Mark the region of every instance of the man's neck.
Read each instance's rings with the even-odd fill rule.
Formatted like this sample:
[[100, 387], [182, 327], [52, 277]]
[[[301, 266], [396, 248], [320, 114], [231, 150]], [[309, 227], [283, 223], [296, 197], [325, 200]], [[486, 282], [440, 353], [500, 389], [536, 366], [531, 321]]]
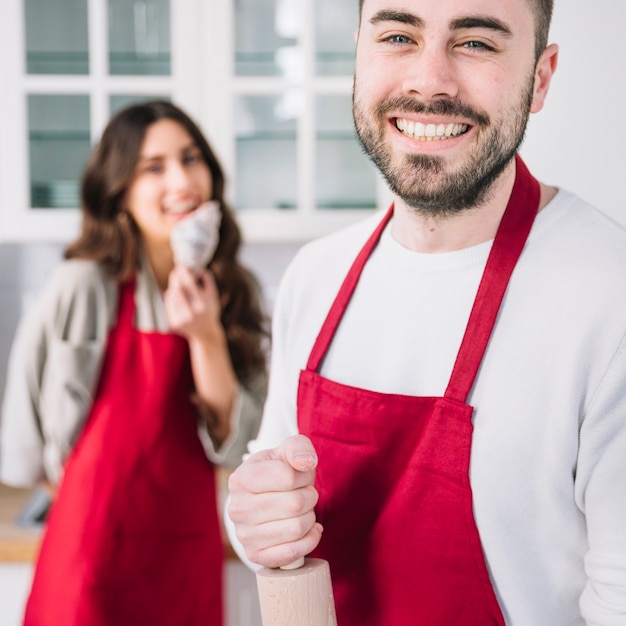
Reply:
[[[515, 180], [516, 169], [514, 159], [494, 184], [486, 200], [482, 205], [444, 217], [433, 217], [416, 211], [407, 205], [400, 199], [396, 197], [391, 232], [392, 236], [404, 247], [417, 252], [426, 253], [439, 253], [460, 250], [494, 239], [503, 214], [508, 204]], [[541, 195], [540, 210], [555, 196], [556, 189], [541, 184]]]

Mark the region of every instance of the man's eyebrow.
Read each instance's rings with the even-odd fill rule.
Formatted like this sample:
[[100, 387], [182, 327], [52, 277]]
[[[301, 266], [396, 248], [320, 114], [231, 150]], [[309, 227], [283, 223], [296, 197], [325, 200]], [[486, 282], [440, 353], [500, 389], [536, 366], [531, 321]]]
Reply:
[[396, 22], [420, 28], [424, 28], [424, 21], [420, 18], [413, 14], [401, 11], [381, 10], [372, 16], [369, 21], [370, 24], [375, 25], [382, 22]]
[[[485, 29], [498, 32], [504, 36], [509, 37], [513, 35], [512, 29], [504, 22], [494, 17], [477, 15], [479, 16], [468, 16], [455, 19], [450, 22], [449, 26], [450, 30], [475, 29]], [[425, 28], [425, 23], [423, 19], [411, 13], [403, 11], [381, 10], [372, 16], [369, 21], [370, 24], [375, 25], [382, 22], [396, 22], [419, 28]]]
[[487, 16], [468, 16], [452, 20], [449, 25], [450, 30], [475, 29], [485, 29], [499, 32], [501, 34], [507, 37], [512, 37], [513, 33], [509, 26], [496, 18]]

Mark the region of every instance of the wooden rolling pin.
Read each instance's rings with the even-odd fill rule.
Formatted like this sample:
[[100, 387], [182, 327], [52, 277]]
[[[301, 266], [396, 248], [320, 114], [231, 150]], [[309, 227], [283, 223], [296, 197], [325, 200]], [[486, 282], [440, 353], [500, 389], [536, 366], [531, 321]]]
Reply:
[[263, 626], [337, 626], [330, 572], [328, 562], [322, 559], [306, 558], [277, 569], [262, 568], [256, 575]]

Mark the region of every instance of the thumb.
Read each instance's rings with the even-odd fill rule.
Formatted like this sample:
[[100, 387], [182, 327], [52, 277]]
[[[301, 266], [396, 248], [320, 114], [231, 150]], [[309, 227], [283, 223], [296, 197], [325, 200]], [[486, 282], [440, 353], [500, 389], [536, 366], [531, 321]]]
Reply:
[[276, 448], [274, 450], [275, 459], [285, 461], [295, 470], [303, 472], [313, 470], [317, 466], [318, 458], [313, 444], [309, 438], [303, 435], [295, 435], [287, 439]]

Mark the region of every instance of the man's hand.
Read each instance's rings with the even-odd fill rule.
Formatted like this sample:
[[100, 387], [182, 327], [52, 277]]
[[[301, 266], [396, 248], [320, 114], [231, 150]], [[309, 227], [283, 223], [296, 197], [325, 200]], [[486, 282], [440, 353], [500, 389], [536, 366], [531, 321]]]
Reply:
[[314, 510], [318, 497], [314, 484], [317, 456], [311, 441], [302, 434], [286, 439], [280, 446], [271, 450], [265, 450], [251, 456], [230, 476], [229, 487], [231, 496], [228, 513], [247, 557], [251, 561], [267, 567], [279, 567], [289, 564], [310, 553], [320, 541], [323, 527], [316, 522]]

